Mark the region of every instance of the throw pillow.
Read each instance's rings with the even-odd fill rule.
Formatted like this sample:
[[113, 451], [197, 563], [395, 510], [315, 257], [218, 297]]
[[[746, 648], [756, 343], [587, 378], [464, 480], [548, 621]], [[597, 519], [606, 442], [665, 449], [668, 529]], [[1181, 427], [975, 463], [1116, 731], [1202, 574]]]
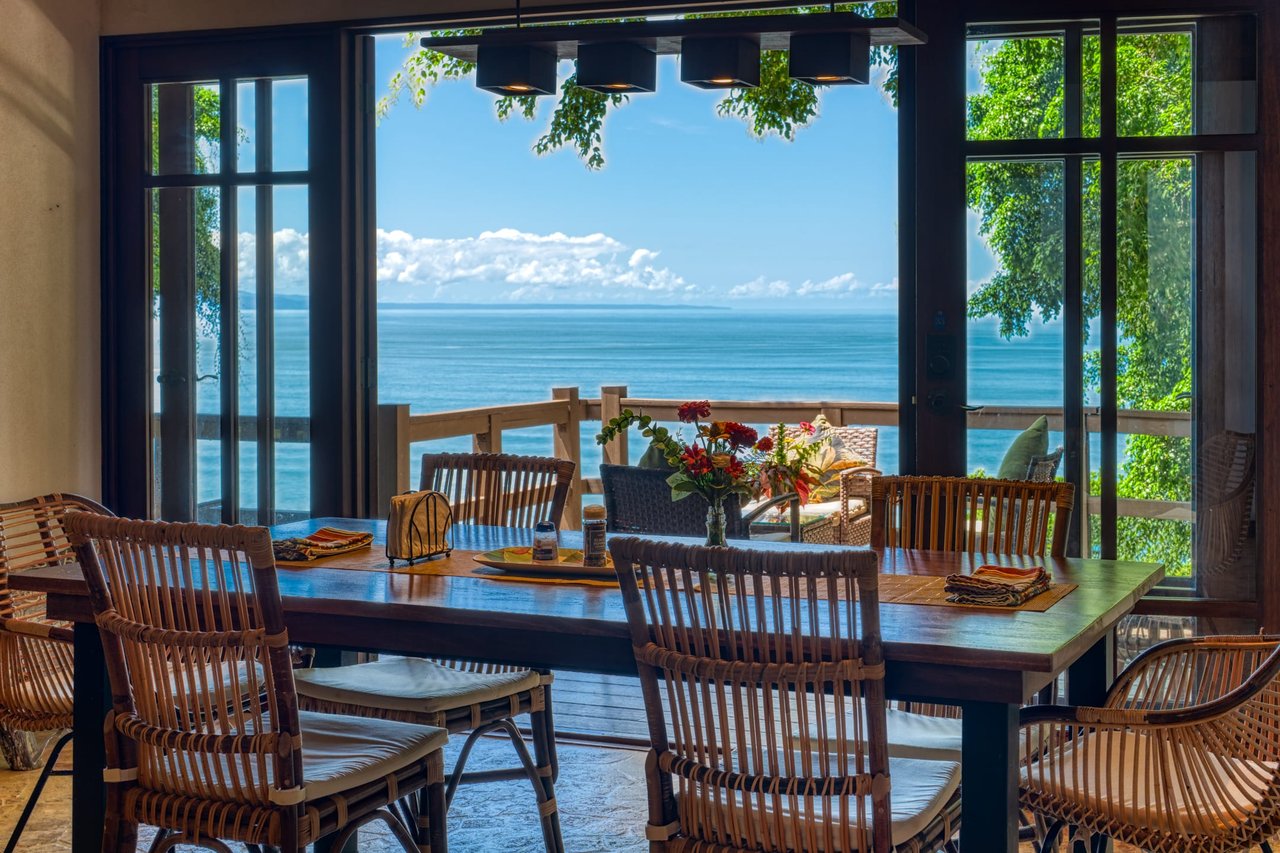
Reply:
[[1032, 457], [1038, 455], [1044, 455], [1048, 452], [1049, 434], [1047, 418], [1042, 416], [1016, 438], [1003, 458], [997, 474], [998, 479], [1024, 480]]
[[666, 469], [670, 468], [662, 451], [657, 447], [651, 444], [647, 449], [636, 465], [641, 468], [651, 468]]

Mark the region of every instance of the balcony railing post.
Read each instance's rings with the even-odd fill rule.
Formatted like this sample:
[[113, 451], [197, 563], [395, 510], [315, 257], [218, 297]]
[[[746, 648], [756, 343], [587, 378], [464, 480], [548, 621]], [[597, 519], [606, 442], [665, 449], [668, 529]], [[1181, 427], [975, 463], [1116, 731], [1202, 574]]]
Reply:
[[552, 388], [552, 399], [565, 401], [567, 405], [565, 420], [555, 425], [554, 440], [554, 455], [559, 458], [571, 460], [575, 465], [574, 478], [565, 507], [562, 528], [575, 530], [580, 527], [583, 489], [583, 477], [581, 451], [581, 409], [579, 387]]
[[410, 488], [410, 406], [402, 404], [383, 404], [378, 406], [378, 466], [377, 511], [385, 512], [393, 495], [406, 491]]
[[488, 426], [487, 431], [473, 435], [473, 451], [477, 453], [502, 453], [502, 424], [501, 417], [497, 414], [491, 414], [488, 418]]
[[[601, 386], [601, 417], [602, 425], [620, 415], [622, 410], [622, 400], [628, 396], [628, 386]], [[624, 465], [629, 464], [628, 432], [624, 431], [602, 448], [603, 460], [606, 464], [615, 464]]]

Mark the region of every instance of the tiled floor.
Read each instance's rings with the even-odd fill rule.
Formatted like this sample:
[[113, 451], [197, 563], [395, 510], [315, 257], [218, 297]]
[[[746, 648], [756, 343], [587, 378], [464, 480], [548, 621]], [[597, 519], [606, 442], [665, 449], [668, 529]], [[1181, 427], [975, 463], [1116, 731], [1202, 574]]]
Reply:
[[[567, 745], [561, 747], [561, 772], [558, 796], [566, 848], [571, 853], [594, 853], [598, 851], [647, 851], [642, 831], [645, 819], [644, 753], [639, 751]], [[450, 849], [456, 853], [518, 853], [541, 850], [542, 844], [531, 793], [524, 783], [504, 782], [461, 788], [450, 812]], [[22, 840], [19, 850], [52, 853], [69, 850], [70, 779], [52, 779]], [[37, 774], [0, 770], [0, 844], [7, 840], [20, 808]], [[487, 739], [477, 746], [474, 768], [503, 766], [510, 748], [499, 741]], [[385, 831], [378, 828], [362, 832], [360, 850], [369, 853], [390, 853], [401, 850]], [[1116, 853], [1135, 853], [1131, 848], [1117, 848]], [[1024, 845], [1024, 853], [1030, 853], [1031, 845]]]

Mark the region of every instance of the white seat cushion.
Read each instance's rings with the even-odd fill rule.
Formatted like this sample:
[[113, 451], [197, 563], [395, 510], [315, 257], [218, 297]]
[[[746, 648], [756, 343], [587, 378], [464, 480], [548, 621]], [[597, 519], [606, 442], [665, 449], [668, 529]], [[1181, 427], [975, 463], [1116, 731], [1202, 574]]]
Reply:
[[494, 673], [480, 673], [463, 671], [420, 658], [394, 658], [349, 666], [295, 670], [298, 694], [317, 700], [383, 709], [427, 713], [445, 711], [502, 698], [536, 688], [541, 680], [539, 674], [528, 670]]
[[[893, 846], [902, 844], [924, 831], [944, 808], [956, 792], [960, 783], [960, 766], [953, 762], [930, 761], [906, 758], [891, 758], [889, 764], [891, 784], [890, 797]], [[752, 816], [761, 823], [757, 830], [763, 836], [768, 825], [770, 812], [767, 803], [765, 812], [753, 811]], [[796, 839], [791, 834], [796, 830], [787, 822], [785, 842], [790, 849], [800, 849]], [[811, 818], [802, 815], [799, 820], [800, 838], [809, 837], [806, 829]], [[814, 835], [821, 842], [824, 837], [820, 827], [824, 820], [820, 815]], [[802, 759], [797, 756], [794, 760], [799, 763]]]
[[303, 777], [308, 801], [324, 798], [382, 778], [442, 748], [448, 740], [448, 731], [442, 728], [375, 719], [306, 712], [299, 712], [302, 737]]
[[[1061, 754], [1051, 753], [1045, 772], [1049, 785], [1041, 785], [1037, 763], [1021, 770], [1021, 786], [1095, 809], [1105, 808], [1120, 812], [1128, 822], [1149, 826], [1161, 813], [1174, 816], [1172, 820], [1159, 821], [1161, 826], [1186, 827], [1203, 826], [1205, 815], [1220, 828], [1232, 827], [1249, 819], [1275, 783], [1278, 762], [1249, 761], [1197, 750], [1176, 749], [1166, 742], [1162, 759], [1155, 739], [1143, 732], [1111, 730], [1091, 733], [1068, 746]], [[1216, 780], [1211, 786], [1203, 780], [1210, 775]]]

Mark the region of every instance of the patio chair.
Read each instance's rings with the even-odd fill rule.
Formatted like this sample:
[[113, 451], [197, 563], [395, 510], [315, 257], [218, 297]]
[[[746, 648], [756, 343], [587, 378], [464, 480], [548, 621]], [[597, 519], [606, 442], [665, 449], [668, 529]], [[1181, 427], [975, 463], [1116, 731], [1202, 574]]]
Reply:
[[384, 821], [407, 852], [419, 850], [400, 819], [390, 809], [403, 797], [425, 790], [430, 811], [432, 851], [445, 851], [443, 749], [448, 733], [437, 727], [299, 712], [269, 531], [255, 528], [135, 521], [72, 512], [66, 519], [66, 530], [84, 572], [102, 641], [114, 704], [106, 720], [107, 803], [103, 850], [134, 851], [140, 822], [158, 827], [154, 853], [165, 853], [184, 843], [225, 851], [230, 841], [300, 853], [313, 841], [332, 836], [334, 849], [341, 849], [358, 827], [376, 820]]
[[1074, 501], [1074, 487], [1068, 483], [1043, 483], [958, 477], [892, 476], [873, 478], [871, 488], [872, 546], [876, 548], [900, 548], [1014, 555], [1045, 554], [1051, 520], [1053, 535], [1049, 551], [1051, 556], [1065, 556], [1066, 538]]
[[1196, 452], [1197, 476], [1195, 482], [1196, 543], [1197, 572], [1204, 574], [1222, 573], [1239, 559], [1248, 536], [1255, 480], [1255, 435], [1228, 431], [1213, 434], [1201, 443]]
[[4, 851], [14, 851], [50, 775], [70, 775], [55, 769], [60, 754], [70, 740], [73, 723], [73, 660], [71, 627], [46, 618], [44, 594], [12, 591], [7, 583], [11, 574], [69, 562], [75, 559], [63, 525], [67, 512], [74, 510], [111, 516], [109, 510], [90, 499], [71, 494], [53, 494], [0, 505], [0, 724], [15, 743], [11, 758], [19, 770], [23, 759], [38, 763], [39, 755], [24, 755], [29, 745], [18, 737], [47, 730], [60, 733], [24, 806]]
[[440, 491], [449, 500], [455, 522], [497, 526], [531, 528], [539, 521], [550, 520], [559, 528], [576, 467], [572, 461], [546, 457], [483, 453], [427, 453], [422, 456], [420, 489]]
[[647, 763], [649, 816], [646, 834], [652, 851], [770, 851], [777, 853], [936, 851], [949, 846], [959, 823], [959, 764], [889, 757], [886, 742], [884, 666], [878, 614], [878, 556], [868, 550], [773, 552], [695, 547], [623, 537], [611, 540], [610, 549], [619, 578], [641, 681], [652, 748]]
[[[707, 501], [698, 494], [691, 494], [678, 501], [673, 501], [667, 479], [671, 474], [670, 469], [602, 464], [600, 470], [607, 517], [607, 530], [612, 533], [688, 536], [702, 536], [706, 534]], [[798, 497], [792, 492], [762, 502], [748, 513], [744, 513], [738, 496], [730, 495], [724, 502], [727, 528], [726, 536], [730, 539], [749, 539], [751, 523], [761, 518], [771, 509], [785, 505], [792, 507], [788, 536], [791, 541], [800, 541]]]
[[[545, 849], [554, 853], [564, 849], [554, 791], [558, 769], [551, 699], [551, 672], [501, 664], [399, 657], [345, 666], [299, 670], [295, 674], [301, 709], [438, 726], [453, 734], [469, 733], [449, 775], [445, 796], [446, 808], [452, 801], [459, 784], [526, 778], [534, 790]], [[445, 492], [453, 508], [463, 507], [464, 519], [479, 524], [532, 527], [539, 520], [550, 519], [559, 526], [574, 470], [574, 463], [560, 459], [499, 454], [425, 454], [422, 463], [422, 487]], [[478, 738], [493, 733], [507, 736], [516, 754], [519, 766], [468, 774], [465, 765]], [[531, 758], [515, 719], [528, 713], [534, 753]], [[409, 813], [423, 815], [419, 803], [407, 802]]]
[[[829, 438], [839, 455], [860, 460], [866, 464], [839, 470], [838, 475], [839, 492], [837, 502], [826, 501], [819, 504], [808, 503], [809, 511], [824, 511], [834, 518], [834, 544], [855, 545], [869, 545], [871, 532], [870, 509], [870, 479], [883, 473], [876, 468], [878, 448], [878, 428], [853, 426], [827, 426], [820, 429], [813, 437], [818, 440]], [[802, 434], [798, 427], [788, 427], [788, 435], [793, 438]]]
[[1064, 827], [1074, 827], [1077, 839], [1091, 837], [1093, 851], [1106, 850], [1110, 839], [1154, 853], [1216, 853], [1259, 848], [1270, 853], [1269, 842], [1280, 826], [1280, 636], [1196, 637], [1170, 641], [1147, 649], [1115, 681], [1102, 708], [1047, 706], [1025, 707], [1021, 713], [1022, 738], [1028, 758], [1021, 771], [1021, 803], [1048, 823], [1041, 849], [1053, 850]]

